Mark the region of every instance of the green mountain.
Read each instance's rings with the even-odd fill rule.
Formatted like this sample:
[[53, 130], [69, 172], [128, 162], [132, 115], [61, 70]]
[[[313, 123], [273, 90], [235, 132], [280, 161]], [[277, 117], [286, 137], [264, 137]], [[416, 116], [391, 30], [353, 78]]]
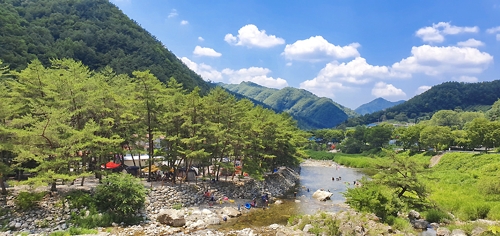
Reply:
[[251, 82], [243, 82], [239, 84], [218, 84], [232, 92], [239, 94], [267, 105], [277, 111], [286, 112], [293, 116], [298, 122], [299, 127], [303, 129], [312, 129], [331, 128], [346, 120], [349, 117], [357, 116], [355, 112], [348, 108], [340, 105], [327, 98], [320, 98], [310, 92], [305, 90], [288, 87], [279, 90], [258, 85]]
[[500, 80], [496, 80], [489, 82], [469, 83], [457, 82], [446, 82], [435, 86], [423, 93], [412, 98], [405, 102], [385, 110], [350, 119], [346, 123], [347, 126], [352, 126], [360, 124], [367, 124], [378, 121], [382, 119], [393, 119], [397, 116], [405, 116], [411, 119], [427, 119], [431, 117], [434, 112], [441, 110], [452, 110], [459, 109], [469, 111], [488, 110], [494, 102], [500, 98]]
[[380, 97], [375, 99], [368, 103], [362, 105], [355, 109], [354, 111], [361, 115], [363, 115], [386, 109], [402, 103], [406, 101], [404, 100], [397, 101], [395, 102], [391, 102], [385, 99]]
[[164, 82], [173, 77], [183, 84], [185, 88], [190, 90], [198, 85], [205, 93], [209, 88], [209, 84], [185, 65], [157, 39], [128, 17], [114, 5], [107, 0], [0, 0], [0, 58], [4, 63], [9, 64], [11, 69], [19, 70], [25, 68], [29, 62], [37, 58], [46, 66], [50, 65], [49, 61], [53, 58], [72, 58], [80, 61], [95, 71], [109, 65], [118, 73], [130, 73], [135, 70], [149, 70], [160, 80]]

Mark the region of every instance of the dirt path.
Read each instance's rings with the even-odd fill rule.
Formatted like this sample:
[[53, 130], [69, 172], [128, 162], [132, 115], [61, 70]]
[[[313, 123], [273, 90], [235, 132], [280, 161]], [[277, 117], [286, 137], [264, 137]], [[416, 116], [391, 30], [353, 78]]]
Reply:
[[436, 155], [431, 158], [430, 161], [429, 167], [433, 167], [438, 164], [441, 158], [444, 154], [438, 154], [440, 155]]

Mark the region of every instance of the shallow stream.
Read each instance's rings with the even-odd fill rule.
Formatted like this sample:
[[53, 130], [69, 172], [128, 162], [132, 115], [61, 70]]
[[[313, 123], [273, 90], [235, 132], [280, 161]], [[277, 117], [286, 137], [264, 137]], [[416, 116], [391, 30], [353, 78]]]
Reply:
[[[300, 175], [300, 182], [296, 190], [288, 194], [285, 199], [280, 199], [284, 202], [279, 205], [271, 204], [269, 208], [265, 209], [259, 208], [243, 209], [243, 215], [234, 219], [232, 219], [219, 226], [221, 230], [227, 229], [236, 230], [246, 228], [251, 228], [275, 224], [285, 224], [290, 216], [298, 214], [313, 214], [319, 210], [333, 212], [337, 212], [343, 209], [345, 200], [342, 194], [349, 188], [354, 187], [354, 181], [360, 180], [364, 175], [357, 170], [352, 168], [338, 167], [334, 164], [326, 164], [322, 166], [302, 165]], [[313, 192], [319, 189], [327, 191], [331, 191], [333, 194], [330, 200], [322, 202], [312, 198]], [[332, 177], [336, 179], [333, 182]], [[337, 181], [340, 176], [341, 179]]]

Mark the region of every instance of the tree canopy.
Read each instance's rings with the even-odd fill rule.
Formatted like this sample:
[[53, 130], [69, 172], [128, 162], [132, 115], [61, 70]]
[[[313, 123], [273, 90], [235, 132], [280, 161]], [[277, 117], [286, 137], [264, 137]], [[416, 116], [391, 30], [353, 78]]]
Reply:
[[0, 26], [2, 30], [0, 37], [0, 58], [13, 69], [20, 70], [25, 69], [30, 61], [37, 59], [45, 66], [51, 66], [50, 60], [56, 58], [70, 58], [80, 61], [92, 70], [99, 70], [109, 66], [119, 74], [130, 74], [135, 70], [143, 71], [148, 70], [163, 82], [167, 82], [170, 77], [175, 77], [177, 81], [183, 84], [184, 88], [191, 90], [198, 86], [205, 94], [209, 89], [209, 84], [185, 65], [157, 39], [124, 14], [115, 6], [106, 0], [5, 0], [0, 2]]
[[[126, 152], [141, 153], [148, 152], [151, 157], [157, 154], [164, 155], [171, 168], [177, 169], [183, 167], [188, 169], [193, 165], [203, 168], [214, 166], [210, 173], [218, 176], [221, 167], [228, 158], [230, 162], [241, 161], [242, 170], [258, 178], [276, 166], [297, 164], [299, 153], [297, 148], [306, 143], [305, 134], [299, 130], [291, 117], [285, 114], [277, 114], [271, 110], [254, 105], [247, 100], [237, 100], [221, 88], [215, 89], [204, 97], [198, 88], [187, 94], [181, 85], [173, 78], [166, 84], [161, 83], [150, 71], [134, 71], [131, 77], [125, 74], [116, 74], [109, 67], [97, 72], [91, 70], [80, 62], [68, 59], [52, 60], [49, 68], [36, 59], [20, 72], [10, 71], [14, 76], [0, 80], [0, 105], [12, 108], [0, 110], [0, 117], [3, 121], [0, 126], [0, 138], [6, 142], [0, 148], [13, 153], [15, 157], [5, 164], [10, 167], [20, 169], [22, 163], [33, 161], [38, 164], [26, 170], [36, 173], [36, 177], [28, 179], [29, 184], [52, 184], [53, 190], [57, 180], [70, 181], [100, 169], [100, 165], [109, 161], [123, 161], [123, 156]], [[2, 175], [7, 172], [1, 167]]]

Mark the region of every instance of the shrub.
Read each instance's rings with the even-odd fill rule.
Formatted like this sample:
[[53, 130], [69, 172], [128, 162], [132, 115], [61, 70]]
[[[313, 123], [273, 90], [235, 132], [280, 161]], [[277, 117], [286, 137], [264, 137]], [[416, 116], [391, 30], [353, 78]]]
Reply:
[[96, 234], [98, 233], [98, 231], [94, 229], [86, 229], [70, 227], [67, 231], [56, 231], [50, 234], [50, 236], [62, 236], [77, 235]]
[[37, 206], [39, 201], [41, 201], [46, 194], [45, 192], [20, 192], [16, 198], [15, 200], [15, 204], [22, 210], [28, 210], [33, 208]]
[[182, 204], [180, 203], [176, 203], [178, 204], [174, 204], [172, 207], [173, 209], [180, 210], [182, 208]]
[[136, 178], [131, 175], [122, 173], [118, 174], [112, 174], [103, 179], [101, 184], [97, 186], [94, 196], [97, 208], [103, 212], [109, 212], [115, 215], [119, 218], [125, 221], [135, 214], [138, 210], [144, 206], [146, 194], [146, 190], [143, 184]]
[[488, 213], [488, 219], [493, 220], [500, 220], [500, 205], [495, 205], [497, 206], [492, 207]]
[[429, 210], [428, 210], [426, 215], [425, 217], [426, 221], [430, 222], [431, 223], [441, 223], [445, 221], [446, 220], [450, 219], [450, 217], [447, 213], [440, 210], [435, 209], [431, 209]]
[[386, 223], [390, 225], [394, 228], [400, 231], [409, 231], [413, 228], [412, 227], [409, 221], [403, 218], [399, 218], [394, 216], [390, 216], [388, 217], [387, 218]]
[[353, 208], [359, 211], [363, 212], [374, 213], [377, 217], [381, 218], [383, 222], [391, 219], [390, 216], [397, 216], [397, 212], [404, 208], [404, 204], [395, 196], [393, 194], [390, 189], [388, 189], [384, 186], [373, 183], [373, 181], [362, 180], [361, 182], [363, 183], [362, 187], [356, 188], [350, 188], [343, 194], [346, 198], [346, 202]]
[[76, 190], [68, 193], [68, 195], [64, 198], [68, 200], [72, 209], [95, 208], [95, 201], [91, 194], [81, 190]]

